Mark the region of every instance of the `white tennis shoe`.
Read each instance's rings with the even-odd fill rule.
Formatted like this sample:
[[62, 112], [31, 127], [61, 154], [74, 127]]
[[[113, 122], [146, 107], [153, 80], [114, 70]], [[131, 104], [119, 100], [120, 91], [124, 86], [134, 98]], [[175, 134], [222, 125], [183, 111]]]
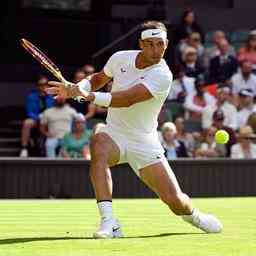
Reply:
[[183, 220], [200, 229], [207, 233], [219, 233], [222, 231], [223, 227], [222, 223], [214, 216], [210, 214], [206, 214], [202, 213], [195, 209], [194, 208], [193, 215], [194, 216], [188, 215], [186, 215], [182, 216]]
[[119, 238], [123, 237], [123, 235], [120, 223], [119, 222], [117, 219], [112, 218], [112, 219], [105, 220], [107, 219], [101, 219], [100, 227], [98, 229], [93, 235], [94, 238], [103, 239]]

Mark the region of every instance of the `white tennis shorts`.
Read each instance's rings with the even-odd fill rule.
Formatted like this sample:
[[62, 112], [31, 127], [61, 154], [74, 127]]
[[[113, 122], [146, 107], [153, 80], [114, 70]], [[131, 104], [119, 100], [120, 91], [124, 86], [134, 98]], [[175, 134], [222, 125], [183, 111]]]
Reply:
[[96, 133], [103, 132], [108, 134], [111, 138], [118, 146], [120, 151], [120, 155], [119, 164], [124, 163], [128, 163], [137, 175], [140, 176], [139, 170], [147, 166], [160, 162], [164, 159], [164, 150], [158, 138], [158, 135], [145, 137], [146, 136], [133, 136], [117, 131], [111, 127], [111, 129], [108, 125], [100, 128]]

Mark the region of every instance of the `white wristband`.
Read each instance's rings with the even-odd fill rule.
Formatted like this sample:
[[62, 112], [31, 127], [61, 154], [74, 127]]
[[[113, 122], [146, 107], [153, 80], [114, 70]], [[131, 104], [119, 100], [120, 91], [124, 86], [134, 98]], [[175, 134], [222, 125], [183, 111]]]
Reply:
[[[88, 79], [85, 79], [81, 80], [81, 81], [77, 83], [77, 87], [78, 86], [80, 91], [83, 93], [84, 91], [89, 92], [90, 92], [92, 88], [91, 89], [91, 84], [89, 80]], [[85, 102], [85, 100], [82, 96], [78, 96], [74, 98], [76, 99], [76, 100], [81, 103]]]
[[93, 93], [95, 97], [95, 98], [93, 102], [95, 104], [99, 106], [101, 106], [108, 107], [111, 103], [112, 96], [111, 93], [93, 92], [95, 93]]
[[88, 92], [91, 92], [92, 87], [90, 81], [88, 79], [85, 79], [81, 80], [81, 81], [77, 83], [77, 85], [81, 91], [82, 92], [84, 90]]

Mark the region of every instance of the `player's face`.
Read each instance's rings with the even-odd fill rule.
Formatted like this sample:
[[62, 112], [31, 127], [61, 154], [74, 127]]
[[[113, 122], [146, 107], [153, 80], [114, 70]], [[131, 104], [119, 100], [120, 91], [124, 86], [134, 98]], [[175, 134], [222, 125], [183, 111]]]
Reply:
[[168, 44], [168, 40], [164, 40], [160, 38], [147, 38], [149, 39], [141, 40], [140, 41], [140, 48], [142, 49], [142, 53], [145, 60], [150, 63], [153, 64], [159, 63], [162, 57], [163, 59], [164, 54]]

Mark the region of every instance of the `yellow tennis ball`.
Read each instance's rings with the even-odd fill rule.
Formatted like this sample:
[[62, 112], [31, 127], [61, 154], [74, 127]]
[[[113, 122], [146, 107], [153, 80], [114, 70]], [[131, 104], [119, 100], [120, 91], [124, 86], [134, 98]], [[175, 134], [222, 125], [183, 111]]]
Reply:
[[216, 143], [221, 144], [225, 144], [229, 141], [229, 137], [230, 137], [228, 133], [224, 130], [218, 130], [215, 134], [215, 139]]

